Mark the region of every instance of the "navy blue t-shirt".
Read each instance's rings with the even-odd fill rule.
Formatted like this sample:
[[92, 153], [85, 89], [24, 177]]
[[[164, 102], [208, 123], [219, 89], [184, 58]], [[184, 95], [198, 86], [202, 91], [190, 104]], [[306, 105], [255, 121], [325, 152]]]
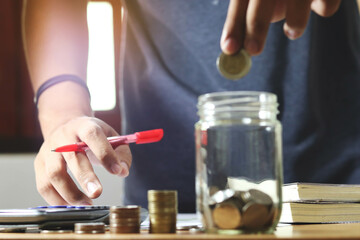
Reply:
[[198, 96], [205, 93], [230, 90], [267, 91], [278, 95], [280, 113], [278, 117], [283, 126], [283, 165], [285, 182], [300, 181], [326, 183], [360, 183], [360, 29], [358, 8], [355, 1], [343, 1], [338, 12], [330, 18], [322, 18], [313, 13], [304, 34], [300, 39], [293, 41], [286, 38], [283, 32], [283, 21], [271, 25], [263, 53], [253, 58], [253, 65], [248, 75], [238, 81], [227, 80], [218, 73], [216, 66], [216, 60], [221, 50], [219, 45], [221, 33], [227, 12], [228, 1], [210, 0], [131, 0], [125, 2], [128, 14], [124, 38], [124, 65], [122, 66], [121, 99], [123, 131], [127, 133], [163, 127], [165, 134], [163, 140], [158, 143], [131, 146], [133, 161], [129, 176], [125, 183], [125, 203], [147, 206], [147, 189], [178, 189], [179, 212], [195, 212], [195, 161], [194, 124], [198, 119], [196, 106]]

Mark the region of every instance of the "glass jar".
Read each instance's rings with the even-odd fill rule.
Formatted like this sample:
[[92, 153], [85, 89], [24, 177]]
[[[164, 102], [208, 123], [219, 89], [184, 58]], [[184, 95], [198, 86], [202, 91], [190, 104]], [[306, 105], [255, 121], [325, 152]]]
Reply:
[[196, 159], [196, 182], [197, 212], [200, 216], [205, 230], [209, 232], [228, 233], [272, 233], [279, 220], [282, 202], [281, 189], [283, 181], [282, 174], [282, 154], [281, 123], [277, 120], [278, 106], [276, 94], [264, 92], [253, 92], [233, 91], [231, 92], [218, 92], [201, 95], [198, 100], [198, 114], [200, 118], [195, 125]]

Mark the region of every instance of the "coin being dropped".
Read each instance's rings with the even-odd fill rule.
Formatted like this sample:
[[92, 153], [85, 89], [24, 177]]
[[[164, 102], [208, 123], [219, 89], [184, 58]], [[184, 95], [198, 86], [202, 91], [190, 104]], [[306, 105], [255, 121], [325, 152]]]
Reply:
[[219, 71], [224, 77], [229, 79], [232, 80], [237, 80], [241, 78], [246, 75], [249, 71], [251, 67], [252, 63], [251, 57], [247, 52], [245, 49], [241, 49], [240, 51], [234, 54], [230, 55], [224, 54], [226, 53], [221, 53], [218, 58], [216, 63]]

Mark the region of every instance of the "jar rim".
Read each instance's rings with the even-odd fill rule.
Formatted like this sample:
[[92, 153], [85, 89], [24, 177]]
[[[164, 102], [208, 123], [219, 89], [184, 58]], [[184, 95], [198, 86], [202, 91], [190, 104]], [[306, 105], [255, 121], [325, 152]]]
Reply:
[[249, 97], [255, 97], [261, 102], [277, 102], [277, 96], [273, 93], [262, 91], [224, 91], [220, 92], [215, 92], [207, 93], [203, 94], [198, 97], [199, 102], [208, 101], [213, 99], [216, 100], [216, 98], [228, 98]]
[[199, 96], [198, 101], [198, 115], [200, 116], [204, 114], [209, 116], [216, 114], [216, 115], [228, 112], [232, 112], [234, 114], [237, 112], [242, 114], [243, 113], [261, 115], [266, 112], [273, 113], [269, 115], [274, 115], [278, 114], [278, 109], [277, 96], [273, 93], [257, 91], [225, 91], [223, 92], [216, 92], [204, 94]]

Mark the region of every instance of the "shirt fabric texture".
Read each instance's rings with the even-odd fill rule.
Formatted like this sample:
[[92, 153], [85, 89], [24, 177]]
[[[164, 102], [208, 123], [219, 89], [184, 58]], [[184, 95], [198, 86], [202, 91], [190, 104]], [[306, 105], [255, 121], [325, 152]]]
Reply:
[[179, 212], [195, 212], [195, 158], [194, 125], [198, 120], [196, 104], [199, 95], [212, 92], [227, 91], [263, 91], [275, 93], [278, 98], [280, 113], [278, 117], [283, 127], [283, 167], [285, 183], [299, 181], [307, 182], [360, 184], [360, 29], [358, 8], [355, 1], [343, 1], [337, 13], [333, 17], [323, 18], [312, 12], [306, 31], [301, 38], [293, 41], [288, 39], [283, 32], [283, 21], [271, 24], [263, 53], [252, 58], [253, 64], [249, 74], [238, 81], [227, 80], [218, 73], [216, 66], [216, 60], [221, 51], [219, 44], [221, 33], [227, 13], [228, 1], [210, 0], [130, 0], [124, 2], [128, 11], [124, 36], [122, 76], [120, 97], [122, 112], [123, 133], [129, 133], [158, 128], [164, 128], [164, 138], [158, 143], [131, 146], [133, 160], [129, 175], [125, 182], [125, 204], [137, 204], [147, 208], [147, 189], [178, 189]]

